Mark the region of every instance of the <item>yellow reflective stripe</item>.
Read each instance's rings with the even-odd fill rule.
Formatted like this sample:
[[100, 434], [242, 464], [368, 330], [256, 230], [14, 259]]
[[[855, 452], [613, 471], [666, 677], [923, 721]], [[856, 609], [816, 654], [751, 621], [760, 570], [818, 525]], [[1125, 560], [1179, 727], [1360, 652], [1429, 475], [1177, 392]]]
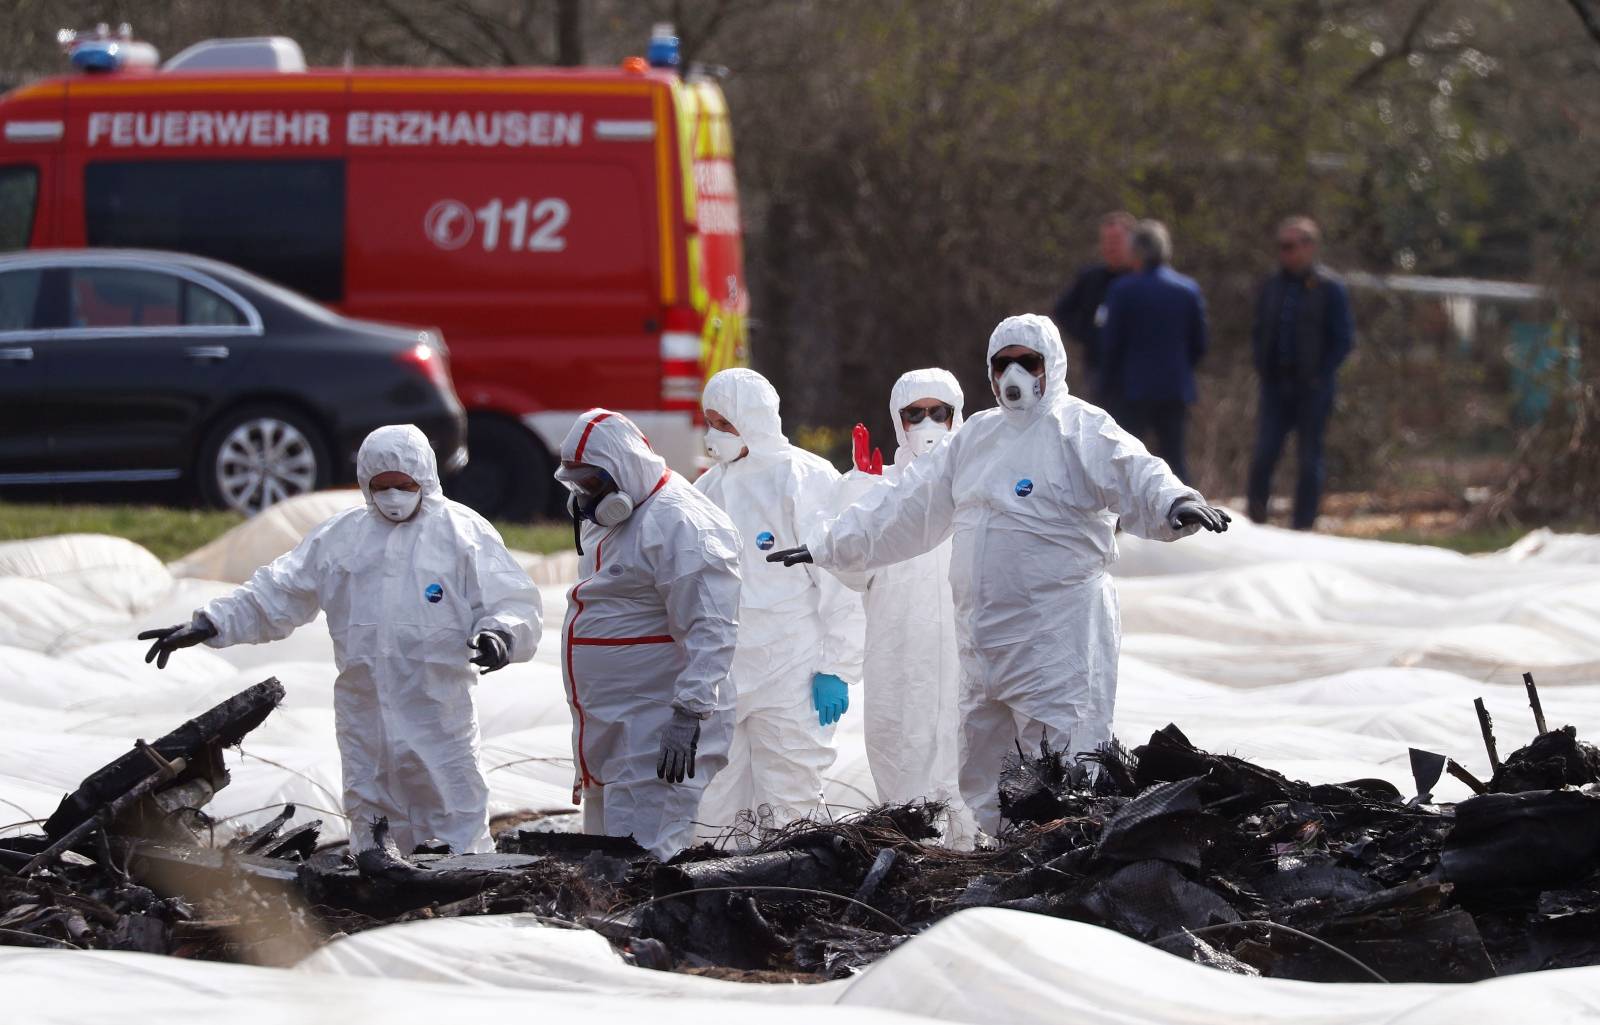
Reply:
[[658, 215], [660, 242], [661, 284], [662, 301], [666, 305], [674, 305], [677, 300], [676, 266], [674, 256], [670, 150], [671, 136], [677, 134], [668, 119], [667, 103], [668, 93], [660, 88], [653, 90], [653, 114], [656, 125], [656, 159]]
[[703, 313], [707, 310], [710, 299], [709, 292], [705, 281], [703, 243], [702, 237], [697, 234], [687, 238], [688, 275], [691, 304], [695, 310]]
[[[680, 102], [674, 106], [679, 112], [678, 129], [678, 156], [681, 179], [682, 201], [686, 224], [692, 220], [697, 220], [697, 184], [693, 169], [692, 150], [694, 126], [687, 105]], [[673, 98], [680, 101], [688, 91], [673, 83]]]
[[745, 318], [737, 312], [724, 307], [718, 302], [712, 302], [707, 310], [701, 337], [701, 362], [703, 375], [707, 378], [724, 369], [744, 365], [742, 341], [745, 327]]

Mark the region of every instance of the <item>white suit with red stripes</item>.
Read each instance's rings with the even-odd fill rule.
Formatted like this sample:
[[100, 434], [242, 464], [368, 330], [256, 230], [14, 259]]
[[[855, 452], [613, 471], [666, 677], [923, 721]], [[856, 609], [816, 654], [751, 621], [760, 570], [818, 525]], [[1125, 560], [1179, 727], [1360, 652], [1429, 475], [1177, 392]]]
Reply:
[[778, 395], [769, 382], [755, 371], [737, 367], [712, 376], [701, 402], [733, 423], [749, 454], [713, 467], [694, 484], [729, 515], [741, 534], [742, 585], [738, 645], [733, 674], [738, 694], [737, 725], [727, 771], [707, 792], [702, 815], [705, 837], [741, 822], [740, 812], [750, 811], [760, 823], [779, 826], [821, 811], [824, 776], [835, 760], [834, 725], [820, 726], [812, 692], [814, 674], [832, 674], [852, 685], [861, 682], [864, 617], [859, 597], [828, 573], [808, 566], [803, 573], [764, 561], [768, 551], [797, 545], [830, 515], [841, 475], [821, 457], [790, 445], [781, 430]]
[[[581, 793], [586, 833], [633, 837], [640, 845], [665, 860], [692, 842], [702, 792], [727, 762], [736, 699], [730, 677], [735, 648], [740, 589], [739, 536], [728, 517], [684, 479], [669, 470], [636, 426], [624, 416], [596, 408], [578, 419], [562, 444], [562, 460], [604, 468], [634, 503], [632, 515], [612, 528], [584, 521], [578, 583], [570, 590], [563, 634], [565, 683], [572, 714], [577, 796]], [[694, 776], [674, 785], [656, 777], [662, 733], [677, 709], [702, 719]]]

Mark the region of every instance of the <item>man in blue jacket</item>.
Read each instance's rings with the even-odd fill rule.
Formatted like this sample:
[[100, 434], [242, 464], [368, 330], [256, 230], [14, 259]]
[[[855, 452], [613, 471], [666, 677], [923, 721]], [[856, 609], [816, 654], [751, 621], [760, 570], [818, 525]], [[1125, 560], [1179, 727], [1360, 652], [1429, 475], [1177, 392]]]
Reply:
[[1315, 524], [1324, 476], [1323, 444], [1327, 420], [1332, 408], [1337, 371], [1353, 347], [1353, 322], [1346, 286], [1316, 259], [1321, 235], [1315, 222], [1306, 217], [1291, 217], [1280, 224], [1277, 235], [1279, 270], [1264, 282], [1258, 299], [1252, 337], [1252, 352], [1260, 383], [1258, 435], [1248, 481], [1248, 514], [1256, 523], [1266, 522], [1272, 474], [1289, 432], [1297, 434], [1298, 478], [1295, 490], [1292, 527], [1309, 531]]
[[1138, 223], [1131, 244], [1140, 269], [1117, 280], [1106, 294], [1098, 391], [1121, 428], [1143, 439], [1154, 433], [1154, 449], [1179, 479], [1188, 482], [1184, 437], [1188, 408], [1197, 398], [1194, 370], [1206, 352], [1208, 342], [1204, 299], [1196, 281], [1169, 268], [1172, 241], [1166, 228], [1160, 221], [1146, 220]]

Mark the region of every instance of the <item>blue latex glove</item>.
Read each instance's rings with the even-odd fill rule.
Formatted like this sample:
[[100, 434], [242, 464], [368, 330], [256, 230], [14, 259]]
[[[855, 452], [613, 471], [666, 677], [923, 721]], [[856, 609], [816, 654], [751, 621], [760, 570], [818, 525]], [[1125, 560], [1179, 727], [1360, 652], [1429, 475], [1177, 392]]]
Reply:
[[826, 726], [837, 722], [849, 708], [848, 685], [836, 675], [819, 673], [814, 675], [812, 684], [814, 706], [818, 713], [819, 725]]

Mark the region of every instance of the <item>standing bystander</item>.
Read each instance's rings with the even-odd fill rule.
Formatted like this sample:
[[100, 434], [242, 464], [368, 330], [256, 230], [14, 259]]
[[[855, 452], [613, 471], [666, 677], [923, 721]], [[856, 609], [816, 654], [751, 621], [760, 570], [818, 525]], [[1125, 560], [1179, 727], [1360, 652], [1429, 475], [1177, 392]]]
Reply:
[[1324, 478], [1324, 434], [1333, 402], [1338, 369], [1353, 348], [1353, 322], [1346, 286], [1317, 260], [1321, 231], [1311, 218], [1297, 215], [1281, 222], [1277, 234], [1279, 269], [1264, 282], [1258, 299], [1252, 336], [1252, 354], [1260, 382], [1258, 433], [1248, 481], [1248, 514], [1256, 523], [1266, 522], [1272, 475], [1289, 432], [1296, 433], [1298, 461], [1292, 527], [1309, 531], [1315, 524]]
[[1104, 405], [1096, 387], [1102, 310], [1107, 291], [1117, 279], [1135, 268], [1130, 241], [1138, 221], [1127, 211], [1115, 211], [1106, 214], [1100, 219], [1098, 243], [1100, 262], [1080, 270], [1070, 287], [1058, 298], [1051, 315], [1059, 330], [1081, 347], [1081, 361], [1090, 393], [1087, 397], [1092, 403]]
[[1206, 314], [1201, 290], [1194, 280], [1171, 269], [1171, 241], [1167, 228], [1160, 221], [1144, 220], [1136, 227], [1131, 245], [1140, 269], [1118, 280], [1107, 293], [1102, 331], [1100, 394], [1107, 409], [1125, 431], [1142, 439], [1153, 432], [1156, 452], [1179, 479], [1188, 482], [1184, 438], [1188, 407], [1198, 398], [1194, 371], [1207, 349]]

